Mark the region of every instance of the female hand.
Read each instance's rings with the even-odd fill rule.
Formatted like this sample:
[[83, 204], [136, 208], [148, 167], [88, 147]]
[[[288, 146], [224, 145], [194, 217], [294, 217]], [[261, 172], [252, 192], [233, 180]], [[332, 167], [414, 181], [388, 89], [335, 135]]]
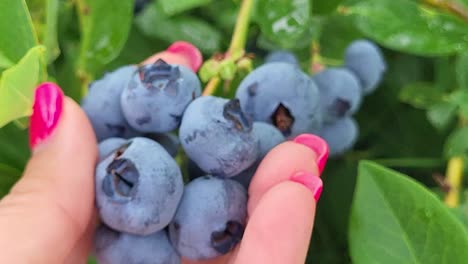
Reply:
[[[98, 221], [94, 203], [94, 171], [97, 160], [97, 144], [93, 130], [85, 114], [75, 102], [64, 95], [57, 86], [50, 84], [40, 85], [35, 94], [34, 112], [31, 118], [30, 131], [30, 139], [32, 154], [22, 177], [12, 189], [10, 193], [0, 201], [0, 246], [3, 250], [0, 259], [0, 263], [86, 263], [92, 244], [93, 234]], [[242, 242], [230, 253], [215, 260], [195, 262], [184, 259], [183, 263], [304, 263], [308, 249], [314, 221], [316, 204], [322, 189], [322, 182], [319, 177], [327, 158], [328, 150], [322, 139], [312, 135], [301, 135], [293, 141], [286, 142], [273, 149], [264, 159], [258, 169], [249, 189], [248, 214], [249, 219]], [[181, 64], [194, 68], [198, 64], [185, 54], [170, 53], [166, 51], [150, 58], [144, 63], [150, 63], [161, 57], [169, 62]]]

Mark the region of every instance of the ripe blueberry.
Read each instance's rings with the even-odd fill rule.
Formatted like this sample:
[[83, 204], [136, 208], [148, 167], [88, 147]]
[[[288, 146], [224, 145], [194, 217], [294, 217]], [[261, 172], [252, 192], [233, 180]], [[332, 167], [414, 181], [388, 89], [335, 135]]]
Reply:
[[287, 63], [276, 62], [264, 64], [250, 73], [241, 83], [236, 93], [237, 98], [240, 100], [242, 108], [256, 121], [266, 122], [274, 125], [282, 132], [284, 136], [290, 138], [302, 133], [308, 133], [317, 131], [320, 127], [322, 122], [321, 117], [319, 101], [319, 92], [315, 83], [304, 73], [299, 68]]
[[376, 89], [387, 67], [383, 56], [378, 46], [367, 40], [356, 40], [348, 46], [345, 52], [345, 66], [355, 73], [361, 82], [364, 94], [368, 94]]
[[96, 169], [96, 195], [97, 207], [103, 222], [107, 225], [116, 230], [133, 234], [144, 235], [159, 231], [168, 225], [175, 213], [183, 192], [183, 181], [181, 172], [177, 164], [161, 145], [147, 138], [133, 138], [99, 163]]
[[350, 116], [356, 112], [360, 105], [362, 97], [362, 91], [360, 83], [356, 76], [352, 72], [345, 68], [328, 68], [314, 75], [313, 78], [319, 89], [320, 95], [320, 104], [324, 123], [331, 123], [337, 120], [337, 119]]
[[223, 179], [210, 176], [203, 176], [192, 181], [185, 188], [182, 200], [175, 216], [169, 227], [170, 238], [174, 246], [181, 256], [194, 260], [201, 260], [213, 258], [227, 253], [236, 246], [243, 236], [246, 220], [246, 216], [247, 194], [245, 189], [237, 182], [227, 179]]
[[201, 91], [201, 87], [200, 82], [196, 74], [185, 66], [171, 65], [162, 60], [158, 60], [154, 64], [142, 66], [133, 74], [130, 81], [123, 91], [121, 97], [121, 103], [124, 116], [130, 125], [135, 129], [142, 132], [147, 132], [160, 133], [172, 131], [179, 126], [182, 116], [186, 108], [191, 101], [200, 95]]
[[252, 122], [248, 116], [243, 112], [237, 99], [229, 100], [211, 96], [203, 96], [193, 101], [188, 107], [181, 124], [179, 131], [179, 136], [182, 146], [188, 157], [192, 160], [205, 172], [216, 175], [226, 177], [234, 176], [251, 165], [257, 158], [258, 144], [252, 132]]
[[125, 66], [107, 74], [101, 79], [96, 81], [91, 84], [88, 93], [83, 99], [81, 104], [82, 108], [88, 117], [93, 127], [98, 141], [101, 141], [107, 138], [114, 137], [128, 138], [137, 136], [139, 133], [130, 127], [124, 117], [121, 109], [120, 100], [121, 93], [133, 74], [137, 70], [137, 66]]

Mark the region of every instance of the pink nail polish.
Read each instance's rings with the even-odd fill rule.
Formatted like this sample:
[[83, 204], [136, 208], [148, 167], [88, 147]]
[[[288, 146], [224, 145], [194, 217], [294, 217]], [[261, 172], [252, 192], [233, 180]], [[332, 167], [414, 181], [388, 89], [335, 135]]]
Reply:
[[311, 134], [301, 134], [294, 139], [294, 142], [308, 147], [314, 151], [316, 153], [317, 157], [316, 161], [319, 171], [320, 175], [321, 174], [327, 162], [329, 154], [329, 148], [327, 143], [321, 137]]
[[308, 172], [300, 171], [292, 175], [290, 179], [291, 181], [299, 183], [303, 185], [309, 189], [313, 194], [314, 198], [316, 202], [318, 201], [322, 192], [323, 186], [322, 180], [317, 176]]
[[197, 72], [201, 65], [202, 65], [203, 59], [202, 55], [198, 48], [191, 44], [191, 43], [183, 41], [177, 41], [172, 44], [165, 50], [171, 53], [179, 54], [183, 56], [189, 60], [191, 67], [194, 72]]
[[57, 85], [53, 83], [46, 82], [41, 84], [36, 88], [33, 109], [33, 113], [30, 118], [29, 137], [29, 141], [31, 149], [35, 148], [40, 143], [50, 136], [55, 128], [62, 113], [63, 101], [63, 93]]

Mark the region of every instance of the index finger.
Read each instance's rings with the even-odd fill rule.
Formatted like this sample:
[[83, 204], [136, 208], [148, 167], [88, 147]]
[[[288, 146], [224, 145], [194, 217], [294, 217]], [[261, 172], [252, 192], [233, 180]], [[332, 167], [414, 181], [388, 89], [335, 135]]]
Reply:
[[160, 59], [172, 64], [177, 64], [185, 66], [191, 69], [195, 72], [197, 72], [203, 62], [203, 58], [201, 53], [198, 48], [190, 43], [182, 41], [177, 41], [172, 44], [164, 51], [158, 53], [146, 59], [142, 64], [151, 64], [155, 62]]

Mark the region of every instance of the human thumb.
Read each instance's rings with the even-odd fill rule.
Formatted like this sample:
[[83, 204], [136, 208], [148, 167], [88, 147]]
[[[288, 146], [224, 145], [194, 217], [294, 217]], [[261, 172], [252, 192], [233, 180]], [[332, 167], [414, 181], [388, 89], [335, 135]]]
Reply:
[[77, 104], [70, 99], [65, 97], [59, 87], [51, 83], [45, 83], [36, 88], [34, 105], [30, 123], [30, 144], [33, 154], [27, 165], [23, 176], [12, 189], [0, 202], [0, 248], [4, 249], [0, 259], [0, 263], [63, 263], [69, 256], [79, 241], [83, 241], [83, 235], [92, 221], [94, 194], [94, 169], [97, 158], [97, 145], [91, 125], [85, 115]]

